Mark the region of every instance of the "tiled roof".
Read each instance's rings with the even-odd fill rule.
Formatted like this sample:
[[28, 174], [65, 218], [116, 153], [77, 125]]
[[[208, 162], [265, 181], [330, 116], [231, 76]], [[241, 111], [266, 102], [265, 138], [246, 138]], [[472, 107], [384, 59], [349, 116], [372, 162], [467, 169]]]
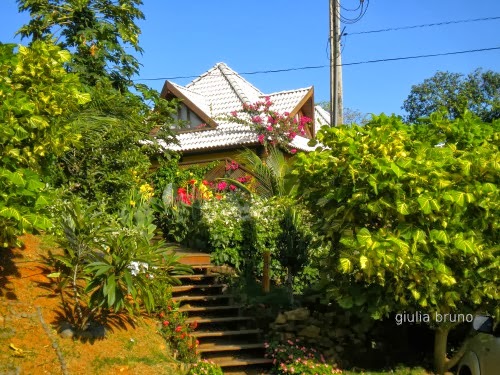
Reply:
[[204, 97], [209, 105], [211, 110], [206, 114], [212, 117], [229, 114], [232, 111], [242, 108], [243, 103], [252, 103], [258, 100], [262, 93], [247, 81], [232, 70], [223, 63], [218, 63], [211, 69], [185, 86], [188, 90]]
[[330, 113], [328, 112], [320, 106], [316, 104], [315, 109], [315, 134], [322, 126], [326, 125], [330, 125]]
[[[185, 86], [181, 86], [172, 82], [168, 82], [209, 117], [213, 119], [217, 124], [216, 128], [190, 132], [180, 133], [176, 136], [180, 145], [168, 145], [169, 149], [180, 151], [190, 151], [235, 146], [257, 144], [257, 133], [253, 131], [247, 126], [234, 123], [228, 123], [220, 119], [220, 117], [242, 109], [244, 103], [252, 104], [269, 96], [272, 103], [271, 109], [280, 113], [293, 112], [310, 91], [311, 87], [268, 94], [263, 93], [223, 63], [218, 63], [212, 68]], [[299, 140], [297, 136], [293, 146], [301, 150], [308, 150], [307, 139]]]
[[301, 89], [286, 91], [279, 92], [261, 96], [260, 100], [267, 96], [268, 96], [273, 104], [271, 109], [279, 113], [292, 112], [300, 102], [307, 94], [311, 89], [311, 87]]

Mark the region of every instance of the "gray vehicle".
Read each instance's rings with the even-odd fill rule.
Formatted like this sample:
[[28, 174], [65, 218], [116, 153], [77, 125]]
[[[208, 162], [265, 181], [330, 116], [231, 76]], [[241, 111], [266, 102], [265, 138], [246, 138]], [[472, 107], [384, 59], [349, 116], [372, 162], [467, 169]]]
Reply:
[[457, 375], [500, 375], [500, 325], [498, 321], [495, 327], [493, 318], [488, 316], [476, 316], [473, 321], [473, 329], [477, 332], [467, 344], [467, 348], [466, 352], [459, 363]]

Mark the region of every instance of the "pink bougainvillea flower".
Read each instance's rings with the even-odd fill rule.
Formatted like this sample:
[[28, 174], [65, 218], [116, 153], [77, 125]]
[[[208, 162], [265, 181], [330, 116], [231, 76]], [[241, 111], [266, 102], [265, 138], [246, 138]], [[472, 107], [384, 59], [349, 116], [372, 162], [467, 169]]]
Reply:
[[290, 153], [295, 154], [296, 154], [297, 150], [294, 148], [290, 150]]
[[273, 127], [270, 125], [266, 127], [266, 130], [270, 132], [274, 131], [273, 130]]
[[253, 116], [252, 118], [252, 122], [256, 123], [257, 124], [261, 124], [262, 122], [262, 118], [259, 116]]
[[303, 126], [312, 121], [311, 118], [310, 118], [306, 116], [302, 116], [300, 119], [300, 124], [303, 125]]
[[259, 134], [258, 137], [258, 139], [259, 143], [263, 144], [264, 142], [265, 136], [263, 134]]
[[277, 121], [272, 116], [268, 116], [268, 123], [272, 125], [276, 124]]
[[227, 186], [227, 183], [224, 181], [222, 181], [217, 184], [217, 189], [220, 190], [225, 190]]
[[233, 117], [237, 117], [238, 116], [238, 112], [236, 111], [232, 111], [231, 114]]
[[231, 191], [235, 191], [236, 190], [236, 186], [232, 184], [229, 186], [229, 188]]

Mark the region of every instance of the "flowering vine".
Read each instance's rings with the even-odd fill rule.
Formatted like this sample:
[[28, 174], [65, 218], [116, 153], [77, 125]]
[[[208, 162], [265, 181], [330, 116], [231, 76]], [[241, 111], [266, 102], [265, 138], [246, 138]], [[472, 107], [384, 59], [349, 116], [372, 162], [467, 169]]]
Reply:
[[253, 104], [244, 103], [241, 111], [232, 111], [226, 120], [249, 126], [257, 132], [257, 139], [266, 149], [270, 146], [277, 146], [293, 154], [297, 152], [290, 144], [297, 135], [305, 136], [306, 132], [306, 127], [313, 121], [309, 117], [303, 116], [292, 116], [287, 111], [282, 114], [275, 111], [271, 110], [272, 103], [269, 97], [265, 97], [263, 101], [258, 101]]

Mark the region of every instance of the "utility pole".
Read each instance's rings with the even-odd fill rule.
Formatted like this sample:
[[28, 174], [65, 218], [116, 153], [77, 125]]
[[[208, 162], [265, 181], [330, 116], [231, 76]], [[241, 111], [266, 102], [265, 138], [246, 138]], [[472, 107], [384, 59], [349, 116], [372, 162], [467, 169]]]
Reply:
[[340, 48], [340, 0], [329, 0], [330, 10], [330, 110], [330, 122], [331, 126], [337, 126], [343, 122], [342, 93], [341, 53]]

